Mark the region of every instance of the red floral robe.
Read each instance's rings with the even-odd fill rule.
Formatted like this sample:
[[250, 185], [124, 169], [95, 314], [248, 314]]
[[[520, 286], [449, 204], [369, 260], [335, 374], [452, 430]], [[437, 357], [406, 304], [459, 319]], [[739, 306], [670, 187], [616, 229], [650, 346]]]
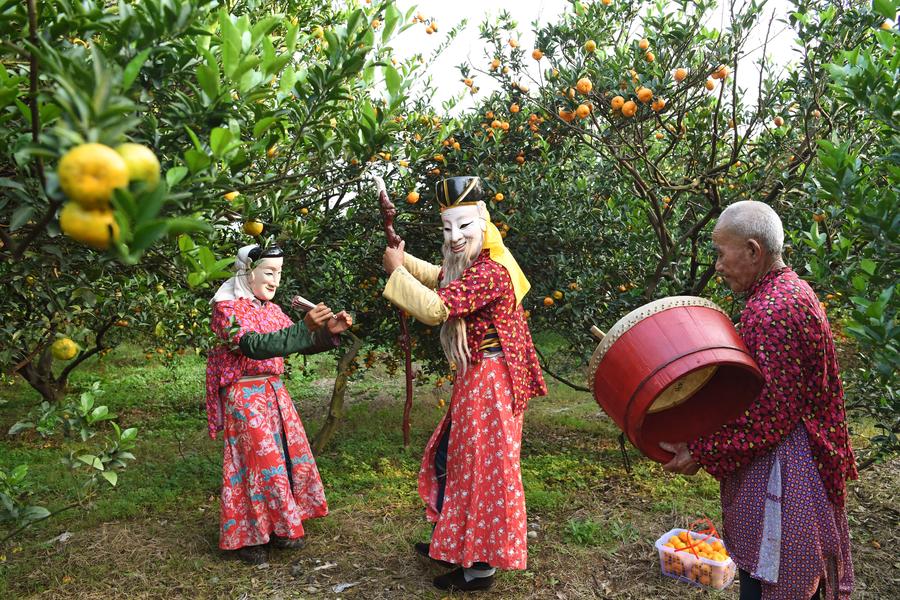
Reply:
[[[427, 520], [437, 523], [431, 541], [430, 555], [437, 559], [468, 567], [479, 561], [501, 569], [525, 569], [527, 565], [526, 513], [519, 461], [523, 415], [529, 398], [546, 394], [546, 387], [522, 308], [517, 306], [511, 280], [504, 267], [491, 260], [486, 250], [459, 278], [437, 292], [449, 310], [449, 318], [464, 318], [472, 359], [466, 372], [455, 379], [449, 410], [431, 437], [425, 450], [419, 475], [418, 492], [425, 503]], [[435, 455], [438, 444], [447, 426], [450, 430], [447, 460], [447, 477], [441, 514], [436, 509], [439, 486], [435, 470]], [[504, 355], [487, 359], [479, 348], [485, 333], [491, 324], [497, 329]]]
[[[296, 539], [304, 536], [303, 520], [328, 515], [323, 486], [301, 420], [291, 399], [279, 376], [284, 370], [284, 359], [253, 360], [242, 355], [235, 345], [246, 332], [271, 333], [292, 325], [292, 321], [272, 302], [261, 303], [250, 299], [216, 302], [211, 323], [212, 330], [227, 343], [210, 352], [207, 374], [210, 435], [214, 437], [219, 421], [224, 429], [223, 478], [221, 495], [220, 548], [228, 550], [267, 543], [273, 533], [284, 538]], [[267, 374], [265, 378], [249, 381], [238, 381], [242, 376]], [[218, 391], [224, 387], [224, 398]]]

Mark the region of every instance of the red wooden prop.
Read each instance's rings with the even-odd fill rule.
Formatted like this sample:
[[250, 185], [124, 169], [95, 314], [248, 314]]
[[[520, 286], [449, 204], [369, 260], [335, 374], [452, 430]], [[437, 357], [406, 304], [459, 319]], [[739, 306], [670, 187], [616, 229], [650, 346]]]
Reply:
[[[410, 442], [410, 417], [413, 400], [413, 381], [410, 340], [405, 312], [399, 309], [400, 327], [401, 333], [399, 337], [399, 343], [404, 353], [405, 361], [406, 396], [404, 407], [402, 424], [403, 440], [404, 446], [408, 446]], [[396, 248], [402, 240], [394, 229], [393, 224], [397, 211], [387, 194], [385, 185], [381, 178], [374, 176], [378, 193], [379, 204], [383, 222], [383, 227], [389, 247]]]
[[686, 442], [713, 431], [741, 415], [763, 386], [763, 376], [741, 340], [728, 316], [712, 302], [695, 297], [671, 297], [656, 301], [637, 309], [622, 319], [611, 329], [595, 352], [591, 362], [590, 383], [596, 401], [643, 454], [658, 462], [667, 463], [673, 456], [659, 447], [659, 442]]

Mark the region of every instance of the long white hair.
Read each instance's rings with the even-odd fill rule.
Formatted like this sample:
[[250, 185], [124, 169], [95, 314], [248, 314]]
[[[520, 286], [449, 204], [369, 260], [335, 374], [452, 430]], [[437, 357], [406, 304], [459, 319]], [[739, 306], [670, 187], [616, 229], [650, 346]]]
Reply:
[[[447, 358], [451, 365], [456, 365], [459, 376], [466, 372], [471, 356], [467, 342], [466, 324], [464, 318], [450, 318], [442, 325], [440, 336], [441, 345]], [[444, 242], [443, 247], [443, 268], [440, 286], [444, 287], [453, 281], [457, 280], [462, 274], [474, 261], [482, 249], [481, 244], [468, 244], [465, 253], [452, 253], [450, 242]]]

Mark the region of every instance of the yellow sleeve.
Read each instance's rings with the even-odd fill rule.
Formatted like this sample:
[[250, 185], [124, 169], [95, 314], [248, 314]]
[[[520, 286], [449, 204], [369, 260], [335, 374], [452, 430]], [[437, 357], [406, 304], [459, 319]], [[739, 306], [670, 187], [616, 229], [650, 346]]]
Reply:
[[404, 253], [403, 267], [420, 282], [431, 289], [436, 289], [438, 286], [441, 267], [420, 259], [408, 253]]
[[428, 325], [434, 326], [446, 321], [449, 315], [449, 310], [437, 293], [427, 287], [402, 266], [395, 269], [388, 281], [383, 292], [385, 298], [418, 320]]

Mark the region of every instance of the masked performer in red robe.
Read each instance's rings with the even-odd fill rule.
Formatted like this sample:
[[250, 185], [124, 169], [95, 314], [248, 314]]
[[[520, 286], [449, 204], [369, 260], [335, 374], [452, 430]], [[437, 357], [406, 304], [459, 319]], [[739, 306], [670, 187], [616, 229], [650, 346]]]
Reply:
[[546, 394], [546, 388], [521, 303], [530, 285], [491, 220], [483, 200], [480, 180], [475, 177], [452, 177], [436, 185], [444, 236], [442, 267], [433, 265], [404, 252], [403, 244], [384, 253], [384, 268], [390, 276], [383, 294], [391, 302], [428, 326], [443, 323], [439, 339], [455, 374], [450, 408], [427, 443], [417, 484], [429, 520], [435, 524], [431, 542], [416, 544], [416, 551], [445, 566], [457, 566], [454, 570], [433, 580], [436, 587], [464, 591], [489, 589], [496, 569], [524, 570], [527, 562], [526, 511], [519, 461], [523, 416], [529, 398]]
[[284, 548], [301, 548], [304, 541], [303, 520], [325, 516], [328, 511], [321, 480], [300, 418], [279, 374], [284, 372], [284, 357], [293, 353], [311, 354], [332, 349], [338, 345], [338, 335], [352, 325], [352, 319], [345, 311], [334, 315], [324, 303], [309, 311], [303, 321], [295, 324], [272, 299], [280, 283], [284, 253], [277, 247], [265, 249], [255, 245], [240, 248], [236, 261], [236, 274], [221, 286], [210, 303], [214, 309], [210, 327], [224, 343], [209, 351], [207, 371], [207, 407], [210, 437], [214, 438], [219, 430], [224, 432], [223, 481], [221, 495], [220, 549], [236, 551], [241, 560], [253, 564], [266, 562], [266, 544]]

